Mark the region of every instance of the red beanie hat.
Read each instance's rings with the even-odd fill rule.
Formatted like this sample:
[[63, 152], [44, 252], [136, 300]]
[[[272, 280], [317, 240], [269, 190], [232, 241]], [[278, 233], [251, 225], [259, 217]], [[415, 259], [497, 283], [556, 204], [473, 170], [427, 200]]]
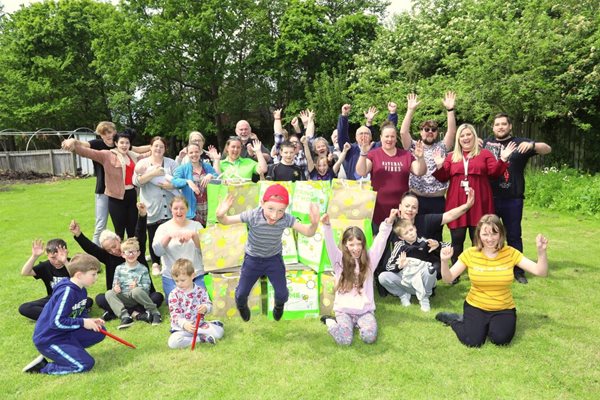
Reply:
[[289, 203], [289, 196], [288, 192], [285, 187], [279, 184], [274, 184], [269, 186], [265, 192], [262, 198], [263, 202], [271, 201], [283, 204], [287, 206]]

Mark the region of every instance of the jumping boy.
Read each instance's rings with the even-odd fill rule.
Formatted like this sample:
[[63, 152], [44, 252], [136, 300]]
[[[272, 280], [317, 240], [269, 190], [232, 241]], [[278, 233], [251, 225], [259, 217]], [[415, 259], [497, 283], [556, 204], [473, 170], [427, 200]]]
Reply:
[[[71, 278], [60, 281], [55, 287], [52, 296], [44, 308], [36, 324], [33, 337], [34, 344], [41, 354], [23, 369], [23, 372], [60, 375], [83, 372], [91, 370], [95, 362], [85, 349], [103, 340], [105, 336], [98, 331], [104, 326], [104, 321], [99, 318], [87, 318], [86, 304], [87, 294], [86, 288], [92, 286], [97, 280], [97, 275], [100, 268], [100, 263], [95, 257], [84, 254], [76, 254], [66, 266]], [[66, 251], [65, 247], [59, 247], [58, 252], [59, 259], [66, 264]], [[51, 358], [55, 362], [48, 362], [45, 357]]]
[[315, 204], [311, 204], [309, 213], [311, 225], [298, 223], [294, 216], [285, 212], [289, 202], [289, 194], [283, 186], [278, 184], [273, 184], [267, 188], [263, 196], [261, 205], [255, 209], [231, 216], [225, 215], [233, 203], [233, 198], [230, 194], [217, 208], [216, 215], [219, 222], [226, 225], [244, 222], [249, 227], [248, 238], [245, 248], [245, 256], [241, 269], [240, 279], [235, 295], [236, 304], [241, 317], [245, 321], [250, 321], [251, 313], [247, 303], [248, 296], [254, 284], [261, 276], [266, 275], [275, 289], [275, 305], [273, 311], [273, 316], [276, 321], [281, 319], [289, 294], [286, 283], [285, 268], [282, 256], [282, 243], [281, 239], [284, 229], [290, 227], [307, 237], [314, 237], [319, 221], [319, 207]]

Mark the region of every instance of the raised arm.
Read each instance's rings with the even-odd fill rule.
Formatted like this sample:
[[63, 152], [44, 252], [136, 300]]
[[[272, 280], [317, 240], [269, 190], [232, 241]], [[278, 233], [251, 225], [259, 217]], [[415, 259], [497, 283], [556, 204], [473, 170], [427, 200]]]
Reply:
[[452, 209], [443, 213], [442, 218], [441, 225], [447, 224], [457, 219], [464, 214], [473, 206], [475, 199], [474, 189], [470, 188], [467, 194], [467, 198], [466, 203]]
[[341, 166], [345, 160], [346, 156], [348, 152], [351, 147], [350, 143], [345, 143], [343, 149], [340, 153], [338, 159], [333, 166], [333, 171], [336, 175], [338, 174], [341, 167]]
[[388, 110], [388, 114], [387, 119], [393, 123], [396, 128], [398, 124], [397, 105], [395, 102], [388, 102], [387, 106]]
[[256, 154], [257, 159], [258, 163], [256, 170], [256, 173], [260, 175], [266, 173], [268, 168], [267, 166], [267, 162], [265, 156], [265, 154], [261, 151], [262, 145], [260, 141], [256, 139], [254, 140], [253, 141], [252, 146]]
[[216, 210], [216, 215], [217, 219], [221, 224], [225, 225], [229, 225], [242, 222], [239, 214], [232, 216], [227, 215], [227, 211], [230, 209], [233, 204], [233, 195], [228, 195], [218, 206]]
[[420, 176], [425, 175], [427, 171], [427, 167], [426, 163], [424, 159], [424, 147], [423, 142], [419, 140], [420, 141], [416, 142], [414, 153], [416, 160], [412, 161], [411, 166], [411, 172], [413, 175]]
[[453, 254], [453, 247], [445, 247], [440, 250], [441, 269], [441, 273], [443, 281], [450, 284], [458, 277], [463, 273], [466, 268], [466, 266], [460, 259], [456, 261], [452, 267], [453, 268], [449, 268], [449, 261]]
[[274, 121], [273, 128], [274, 134], [282, 134], [283, 132], [283, 128], [281, 119], [282, 109], [278, 109], [273, 112], [273, 115]]
[[305, 155], [307, 162], [307, 168], [310, 174], [314, 169], [314, 161], [312, 155], [312, 153], [309, 146], [309, 141], [307, 137], [308, 136], [303, 136], [299, 139], [303, 145]]
[[311, 140], [314, 138], [315, 132], [315, 112], [312, 110], [307, 109], [306, 111], [308, 118], [306, 127], [305, 136]]
[[409, 150], [412, 144], [412, 139], [411, 135], [410, 130], [412, 119], [416, 109], [420, 103], [416, 94], [412, 93], [407, 96], [407, 110], [400, 129], [400, 133], [402, 145], [405, 150]]
[[310, 237], [314, 236], [318, 227], [319, 219], [320, 218], [318, 205], [315, 203], [311, 203], [309, 211], [310, 224], [302, 224], [298, 222], [294, 222], [293, 229], [305, 236]]
[[[356, 166], [356, 173], [362, 177], [366, 177], [368, 173], [370, 173], [372, 169], [372, 162], [367, 158], [369, 150], [374, 146], [374, 142], [370, 142], [369, 144], [365, 144], [360, 146], [360, 154]], [[347, 173], [351, 173], [351, 171], [346, 171]]]
[[548, 268], [547, 249], [548, 239], [539, 233], [536, 238], [536, 244], [538, 256], [537, 263], [523, 256], [522, 259], [518, 264], [522, 269], [533, 274], [537, 276], [541, 276], [545, 277], [548, 273]]
[[32, 242], [32, 254], [25, 263], [22, 268], [21, 273], [22, 276], [37, 276], [33, 268], [35, 263], [39, 257], [43, 254], [44, 250], [44, 245], [43, 240], [37, 239]]
[[455, 109], [455, 105], [456, 95], [453, 91], [448, 91], [445, 95], [445, 97], [442, 102], [447, 112], [447, 131], [444, 137], [444, 143], [448, 152], [453, 148], [454, 144], [457, 127], [456, 124]]
[[338, 137], [338, 145], [341, 150], [345, 143], [350, 143], [349, 130], [349, 126], [348, 117], [351, 110], [351, 104], [344, 104], [341, 109], [341, 113], [338, 119], [337, 131]]

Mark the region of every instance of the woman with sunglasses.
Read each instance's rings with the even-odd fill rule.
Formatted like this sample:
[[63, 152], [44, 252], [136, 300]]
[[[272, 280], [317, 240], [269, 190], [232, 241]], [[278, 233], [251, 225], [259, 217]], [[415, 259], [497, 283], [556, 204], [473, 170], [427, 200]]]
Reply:
[[[456, 96], [454, 92], [447, 92], [442, 102], [447, 112], [447, 131], [442, 141], [439, 137], [439, 130], [438, 123], [433, 120], [424, 121], [420, 126], [421, 140], [424, 146], [424, 156], [427, 167], [427, 173], [422, 176], [411, 174], [409, 180], [409, 186], [412, 192], [416, 194], [423, 213], [442, 214], [445, 208], [445, 194], [449, 183], [439, 181], [432, 175], [436, 168], [433, 153], [438, 150], [444, 157], [453, 147], [456, 134], [456, 121], [454, 109]], [[407, 99], [407, 110], [400, 129], [401, 140], [404, 149], [414, 151], [416, 141], [411, 137], [410, 129], [413, 116], [420, 102], [416, 94], [408, 94]]]

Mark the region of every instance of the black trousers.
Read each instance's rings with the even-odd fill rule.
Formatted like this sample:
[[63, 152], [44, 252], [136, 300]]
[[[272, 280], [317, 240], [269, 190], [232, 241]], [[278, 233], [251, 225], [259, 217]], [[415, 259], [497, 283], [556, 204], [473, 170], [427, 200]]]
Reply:
[[[98, 306], [104, 310], [112, 313], [112, 310], [106, 298], [104, 293], [97, 295], [95, 299]], [[150, 298], [155, 305], [156, 303], [157, 309], [163, 303], [164, 299], [164, 295], [159, 292], [153, 292], [149, 294]], [[143, 312], [146, 310], [140, 305], [127, 309], [130, 314], [134, 311]]]
[[[44, 307], [48, 302], [51, 296], [46, 296], [46, 297], [36, 300], [29, 302], [24, 303], [20, 305], [18, 310], [20, 314], [26, 317], [36, 321], [39, 317]], [[86, 308], [90, 309], [93, 304], [93, 300], [88, 297], [87, 299]]]
[[157, 256], [154, 252], [152, 245], [155, 234], [159, 226], [165, 222], [167, 221], [165, 220], [160, 220], [160, 221], [150, 224], [147, 225], [148, 239], [148, 245], [149, 251], [151, 258], [152, 263], [155, 263], [160, 264], [161, 261], [159, 256]]
[[460, 341], [467, 346], [472, 347], [481, 347], [485, 342], [488, 335], [491, 342], [497, 345], [505, 345], [509, 344], [514, 336], [516, 328], [516, 309], [511, 309], [496, 311], [486, 311], [470, 305], [465, 301], [463, 306], [464, 312], [463, 320], [459, 321], [453, 322], [451, 326]]
[[112, 197], [108, 197], [108, 209], [116, 234], [122, 239], [126, 238], [124, 235], [126, 231], [128, 238], [134, 237], [137, 220], [138, 212], [136, 205], [137, 197], [137, 193], [135, 189], [129, 189], [125, 191], [123, 200], [117, 199]]
[[469, 226], [470, 227], [465, 227], [453, 229], [450, 230], [451, 234], [451, 239], [453, 250], [452, 263], [454, 264], [457, 260], [459, 256], [463, 251], [464, 247], [464, 242], [466, 238], [466, 233], [468, 228], [470, 238], [472, 243], [474, 238], [475, 227]]

